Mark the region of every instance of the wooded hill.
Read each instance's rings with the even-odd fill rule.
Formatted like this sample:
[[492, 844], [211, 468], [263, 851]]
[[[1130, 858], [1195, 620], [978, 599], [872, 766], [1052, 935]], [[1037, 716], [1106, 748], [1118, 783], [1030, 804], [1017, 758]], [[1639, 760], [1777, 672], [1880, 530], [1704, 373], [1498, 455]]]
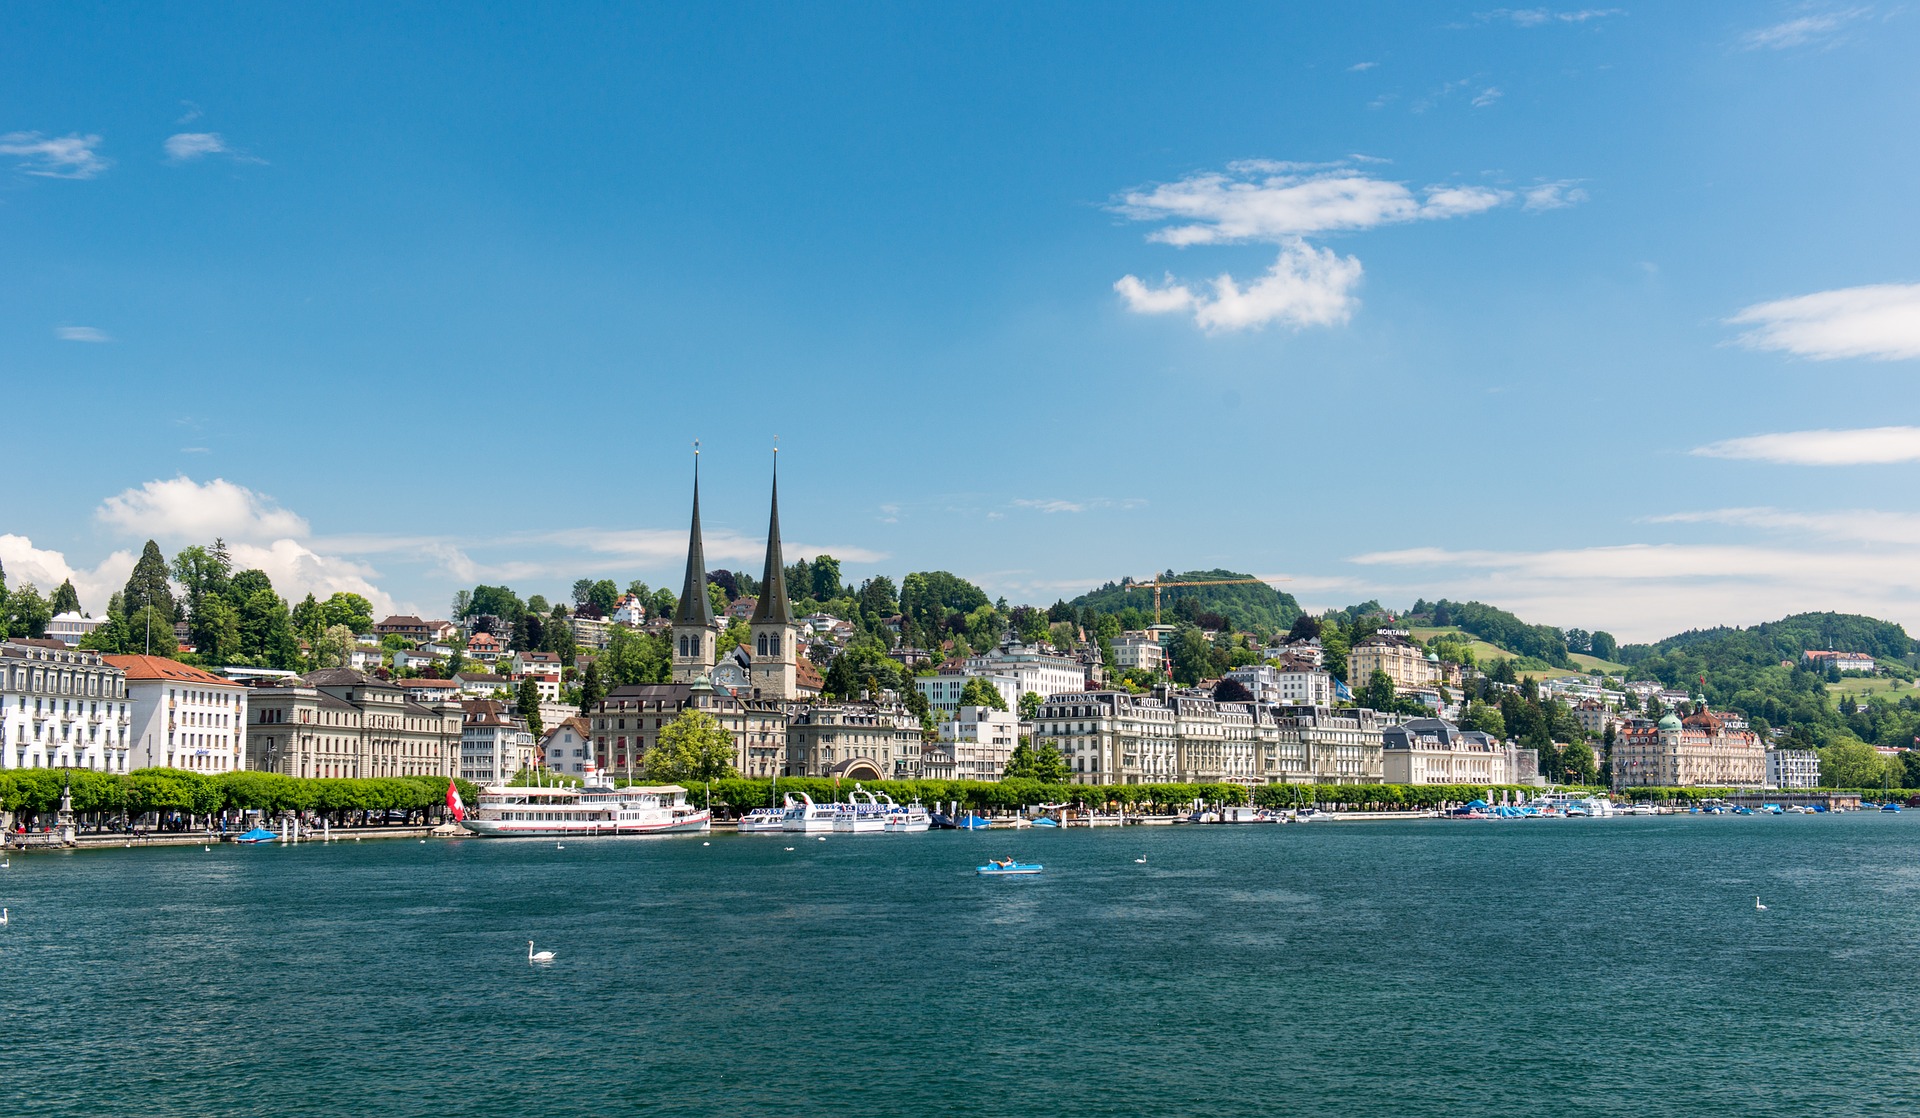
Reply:
[[[1244, 630], [1261, 628], [1285, 632], [1302, 612], [1293, 596], [1263, 583], [1249, 582], [1235, 585], [1167, 588], [1162, 591], [1162, 619], [1171, 624], [1182, 620], [1197, 623], [1208, 614], [1224, 619], [1230, 628]], [[1139, 610], [1151, 624], [1154, 600], [1151, 583], [1137, 583], [1130, 577], [1117, 582], [1110, 582], [1067, 603], [1076, 610], [1089, 609], [1099, 614], [1119, 614], [1129, 609]], [[1168, 570], [1158, 577], [1165, 582], [1208, 581], [1232, 579], [1252, 579], [1252, 575], [1221, 569], [1175, 572]]]

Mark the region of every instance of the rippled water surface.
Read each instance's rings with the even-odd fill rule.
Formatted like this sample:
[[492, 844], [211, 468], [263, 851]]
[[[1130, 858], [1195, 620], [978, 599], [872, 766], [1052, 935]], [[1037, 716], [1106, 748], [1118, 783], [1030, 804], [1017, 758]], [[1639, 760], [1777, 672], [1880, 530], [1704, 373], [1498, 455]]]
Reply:
[[[0, 876], [0, 900], [13, 914], [0, 939], [7, 1008], [0, 1101], [24, 1115], [385, 1115], [850, 1114], [1449, 1114], [1542, 1109], [1585, 1114], [1920, 1114], [1920, 812], [1829, 817], [1705, 817], [1481, 823], [1426, 822], [849, 837], [747, 836], [568, 842], [470, 840], [16, 855]], [[1047, 864], [1038, 879], [977, 879], [971, 866], [1002, 853]], [[553, 966], [528, 966], [526, 939], [559, 953]]]

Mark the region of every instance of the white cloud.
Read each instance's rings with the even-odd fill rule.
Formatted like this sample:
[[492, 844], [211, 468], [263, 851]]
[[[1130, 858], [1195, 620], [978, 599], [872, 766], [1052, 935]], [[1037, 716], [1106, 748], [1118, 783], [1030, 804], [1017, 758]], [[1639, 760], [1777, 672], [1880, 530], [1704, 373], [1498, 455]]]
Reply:
[[1865, 6], [1814, 12], [1746, 32], [1738, 40], [1744, 48], [1750, 50], [1782, 50], [1806, 45], [1831, 43], [1847, 25], [1872, 14], [1873, 9]]
[[1101, 497], [1073, 500], [1054, 498], [1018, 498], [1011, 501], [1012, 506], [1050, 514], [1059, 513], [1078, 513], [1094, 510], [1120, 509], [1129, 510], [1144, 506], [1148, 502], [1139, 498], [1117, 499]]
[[1347, 68], [1347, 72], [1364, 72], [1375, 68], [1380, 64], [1376, 61], [1363, 61], [1352, 65]]
[[1480, 108], [1491, 106], [1503, 96], [1503, 92], [1496, 87], [1488, 87], [1474, 97], [1471, 103], [1473, 107]]
[[1343, 257], [1297, 240], [1283, 245], [1276, 261], [1266, 274], [1243, 287], [1227, 272], [1211, 279], [1212, 294], [1198, 294], [1186, 285], [1169, 282], [1158, 288], [1149, 288], [1135, 276], [1127, 275], [1113, 285], [1132, 312], [1146, 314], [1192, 312], [1196, 323], [1208, 332], [1248, 329], [1275, 323], [1295, 327], [1342, 325], [1349, 320], [1358, 302], [1352, 294], [1362, 275], [1362, 264], [1352, 256]]
[[[1122, 195], [1112, 209], [1135, 221], [1167, 223], [1149, 234], [1148, 240], [1180, 247], [1264, 242], [1279, 245], [1279, 256], [1267, 274], [1244, 287], [1228, 273], [1214, 278], [1208, 295], [1170, 277], [1154, 288], [1131, 274], [1113, 284], [1130, 311], [1145, 314], [1192, 312], [1197, 324], [1208, 330], [1239, 330], [1278, 322], [1295, 327], [1344, 324], [1357, 306], [1352, 293], [1364, 271], [1359, 260], [1308, 244], [1304, 237], [1372, 229], [1385, 225], [1470, 216], [1509, 204], [1518, 197], [1511, 191], [1486, 186], [1441, 184], [1413, 190], [1403, 183], [1379, 178], [1349, 162], [1307, 163], [1260, 160], [1233, 163], [1223, 172], [1206, 172]], [[1554, 184], [1559, 205], [1579, 200], [1561, 184]]]
[[1571, 179], [1538, 184], [1522, 191], [1524, 209], [1536, 212], [1564, 208], [1586, 201], [1589, 195], [1583, 190], [1578, 188]]
[[1752, 305], [1727, 320], [1730, 324], [1756, 327], [1737, 340], [1750, 348], [1777, 350], [1817, 360], [1856, 357], [1890, 360], [1920, 357], [1920, 284], [1880, 284], [1833, 290]]
[[37, 132], [22, 131], [0, 134], [0, 155], [18, 156], [20, 169], [27, 174], [42, 177], [83, 180], [95, 177], [110, 166], [111, 162], [98, 154], [95, 149], [102, 143], [99, 135], [70, 134], [62, 137], [50, 137]]
[[105, 332], [95, 327], [87, 326], [60, 326], [55, 328], [55, 334], [60, 340], [89, 343], [106, 343], [112, 340]]
[[168, 137], [164, 142], [163, 147], [170, 162], [185, 162], [203, 158], [209, 155], [225, 153], [230, 150], [219, 133], [180, 133]]
[[1837, 466], [1883, 464], [1920, 461], [1920, 427], [1890, 426], [1858, 429], [1824, 429], [1764, 434], [1723, 440], [1694, 449], [1691, 454], [1702, 457], [1763, 461], [1792, 465]]
[[1579, 24], [1594, 20], [1627, 14], [1623, 9], [1586, 9], [1559, 11], [1542, 8], [1520, 9], [1507, 9], [1503, 8], [1476, 14], [1476, 18], [1484, 22], [1508, 22], [1521, 27], [1535, 27], [1559, 24]]
[[355, 593], [367, 598], [374, 608], [377, 618], [395, 611], [395, 600], [371, 581], [378, 574], [370, 567], [341, 557], [319, 554], [298, 540], [282, 538], [266, 543], [234, 543], [229, 546], [235, 570], [259, 569], [268, 575], [278, 593], [294, 603], [310, 593], [323, 600], [336, 592]]
[[1374, 587], [1397, 598], [1424, 596], [1472, 597], [1498, 604], [1534, 622], [1606, 629], [1624, 640], [1655, 640], [1692, 627], [1753, 624], [1796, 612], [1819, 610], [1856, 611], [1913, 625], [1920, 622], [1920, 570], [1902, 550], [1767, 547], [1739, 545], [1634, 544], [1531, 552], [1483, 551], [1422, 548], [1359, 555], [1352, 560], [1362, 566], [1420, 572], [1406, 587]]
[[1648, 519], [1652, 523], [1708, 523], [1757, 528], [1778, 533], [1795, 533], [1822, 540], [1908, 547], [1920, 545], [1920, 514], [1890, 512], [1867, 509], [1806, 513], [1761, 506], [1674, 513]]
[[11, 534], [0, 534], [0, 566], [4, 566], [8, 586], [15, 589], [25, 583], [33, 583], [44, 596], [65, 581], [72, 581], [86, 611], [96, 615], [104, 614], [110, 595], [123, 587], [137, 559], [132, 551], [115, 551], [92, 569], [73, 567], [62, 552], [36, 548], [28, 537]]
[[303, 538], [310, 532], [307, 521], [254, 491], [219, 478], [202, 485], [183, 475], [170, 480], [155, 480], [106, 499], [95, 512], [96, 520], [125, 534], [180, 541], [210, 542], [217, 537], [230, 540], [271, 541], [284, 537]]

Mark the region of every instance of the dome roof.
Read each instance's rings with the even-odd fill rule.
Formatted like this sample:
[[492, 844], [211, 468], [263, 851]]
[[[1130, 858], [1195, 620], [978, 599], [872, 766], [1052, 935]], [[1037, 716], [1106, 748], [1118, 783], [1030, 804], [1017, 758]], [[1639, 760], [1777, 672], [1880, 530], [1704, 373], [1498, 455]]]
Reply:
[[1669, 712], [1662, 717], [1658, 723], [1658, 728], [1663, 731], [1670, 730], [1677, 730], [1681, 729], [1681, 722], [1673, 713]]

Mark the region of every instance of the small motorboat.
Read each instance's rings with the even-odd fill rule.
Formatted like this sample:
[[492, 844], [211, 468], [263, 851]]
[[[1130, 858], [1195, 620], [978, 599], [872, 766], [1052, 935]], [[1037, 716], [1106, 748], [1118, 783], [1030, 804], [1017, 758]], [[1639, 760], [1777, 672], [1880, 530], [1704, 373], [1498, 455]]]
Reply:
[[1902, 805], [1896, 802], [1888, 802], [1880, 806], [1879, 810], [1883, 812], [1892, 812], [1897, 813], [1903, 810]]
[[1060, 827], [1059, 820], [1046, 816], [1042, 816], [1032, 820], [1032, 826], [1037, 827]]
[[988, 876], [1035, 875], [1042, 872], [1043, 865], [1019, 863], [1009, 859], [1002, 861], [994, 861], [976, 868], [977, 875]]
[[966, 815], [955, 822], [956, 829], [969, 830], [988, 830], [990, 825], [987, 819], [974, 815]]
[[236, 836], [233, 842], [252, 845], [277, 841], [279, 837], [276, 833], [263, 827], [256, 827], [243, 834]]

